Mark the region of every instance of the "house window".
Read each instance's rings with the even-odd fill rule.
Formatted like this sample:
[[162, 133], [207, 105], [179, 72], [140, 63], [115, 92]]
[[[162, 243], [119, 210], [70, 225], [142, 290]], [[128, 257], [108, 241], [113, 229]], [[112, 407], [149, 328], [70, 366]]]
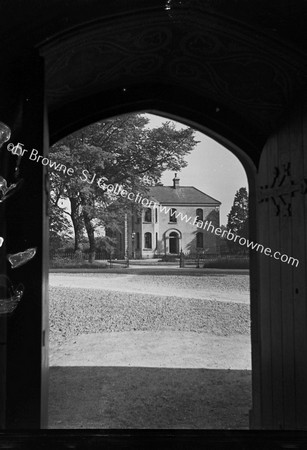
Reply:
[[156, 231], [156, 250], [158, 250], [158, 234]]
[[140, 234], [138, 231], [136, 234], [136, 249], [139, 249], [140, 247]]
[[151, 249], [152, 247], [152, 236], [150, 232], [146, 232], [144, 236], [144, 245], [145, 249]]
[[197, 222], [199, 221], [203, 221], [203, 209], [199, 208], [197, 209], [196, 210]]
[[198, 232], [196, 236], [196, 247], [199, 248], [203, 248], [203, 233], [199, 232]]
[[176, 212], [177, 211], [176, 208], [171, 208], [169, 215], [169, 222], [176, 223], [177, 223]]
[[155, 221], [157, 224], [158, 220], [157, 207], [156, 209], [155, 207]]
[[151, 208], [146, 208], [144, 214], [144, 221], [147, 222], [152, 222], [152, 212]]

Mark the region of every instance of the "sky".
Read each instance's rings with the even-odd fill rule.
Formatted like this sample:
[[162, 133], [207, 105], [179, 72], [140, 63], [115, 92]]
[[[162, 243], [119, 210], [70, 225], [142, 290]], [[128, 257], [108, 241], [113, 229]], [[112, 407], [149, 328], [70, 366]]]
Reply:
[[[180, 186], [193, 186], [209, 195], [222, 203], [220, 209], [220, 225], [227, 225], [227, 215], [230, 211], [236, 191], [243, 187], [248, 188], [248, 183], [245, 171], [241, 163], [236, 156], [227, 149], [201, 132], [195, 131], [195, 138], [199, 143], [190, 154], [185, 158], [188, 163], [187, 167], [182, 169], [177, 175], [180, 179]], [[149, 126], [154, 127], [160, 126], [164, 122], [170, 120], [162, 117], [149, 114], [145, 115], [150, 119]], [[165, 171], [160, 181], [165, 185], [172, 185], [175, 172]], [[175, 122], [177, 129], [185, 125]]]

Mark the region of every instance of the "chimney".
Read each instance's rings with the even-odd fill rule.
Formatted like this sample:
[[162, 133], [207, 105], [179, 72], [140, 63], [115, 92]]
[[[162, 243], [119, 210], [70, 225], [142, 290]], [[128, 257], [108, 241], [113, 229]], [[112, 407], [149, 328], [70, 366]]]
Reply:
[[181, 179], [177, 178], [177, 173], [175, 173], [175, 177], [173, 179], [173, 188], [175, 189], [179, 187], [179, 182], [180, 180]]

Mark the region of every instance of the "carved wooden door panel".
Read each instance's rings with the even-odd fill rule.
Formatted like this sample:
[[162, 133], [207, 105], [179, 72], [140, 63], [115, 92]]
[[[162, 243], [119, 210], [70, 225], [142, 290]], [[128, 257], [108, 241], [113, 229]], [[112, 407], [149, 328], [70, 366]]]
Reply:
[[258, 242], [273, 251], [270, 255], [257, 254], [259, 273], [258, 311], [259, 331], [258, 353], [260, 368], [259, 392], [261, 408], [261, 427], [269, 429], [307, 429], [307, 311], [306, 292], [307, 202], [307, 133], [306, 108], [300, 105], [288, 115], [279, 129], [266, 143], [261, 158], [258, 177]]

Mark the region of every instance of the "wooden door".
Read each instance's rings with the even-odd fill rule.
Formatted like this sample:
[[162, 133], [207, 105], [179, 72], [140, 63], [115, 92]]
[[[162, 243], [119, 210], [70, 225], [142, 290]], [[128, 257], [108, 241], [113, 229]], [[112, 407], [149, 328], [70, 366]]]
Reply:
[[270, 138], [264, 148], [259, 166], [257, 199], [258, 219], [258, 242], [273, 251], [268, 257], [263, 253], [257, 252], [257, 259], [259, 274], [258, 285], [257, 324], [259, 332], [254, 348], [257, 353], [254, 358], [259, 364], [259, 385], [254, 387], [255, 403], [260, 404], [259, 417], [254, 419], [254, 426], [269, 429], [307, 429], [307, 312], [306, 289], [307, 209], [307, 134], [306, 107], [301, 103], [285, 117], [282, 125]]
[[[48, 269], [47, 240], [48, 224], [46, 206], [46, 179], [45, 167], [39, 162], [30, 159], [32, 149], [36, 149], [39, 156], [48, 151], [47, 123], [44, 96], [44, 73], [43, 60], [36, 55], [24, 55], [24, 60], [16, 62], [13, 58], [5, 65], [6, 77], [2, 76], [0, 118], [12, 128], [10, 143], [16, 144], [21, 143], [26, 151], [19, 161], [18, 173], [15, 177], [18, 157], [10, 153], [5, 147], [1, 154], [0, 175], [5, 176], [10, 182], [23, 179], [21, 187], [1, 207], [1, 232], [5, 234], [5, 247], [1, 254], [1, 269], [6, 272], [14, 286], [21, 283], [25, 286], [24, 294], [14, 313], [9, 317], [2, 319], [1, 344], [1, 363], [0, 391], [5, 395], [4, 402], [0, 402], [1, 427], [8, 429], [25, 429], [45, 427], [47, 423], [48, 356], [47, 352], [48, 334], [48, 299], [47, 295]], [[7, 253], [13, 254], [36, 247], [36, 254], [32, 260], [17, 268], [12, 268], [6, 258]]]

